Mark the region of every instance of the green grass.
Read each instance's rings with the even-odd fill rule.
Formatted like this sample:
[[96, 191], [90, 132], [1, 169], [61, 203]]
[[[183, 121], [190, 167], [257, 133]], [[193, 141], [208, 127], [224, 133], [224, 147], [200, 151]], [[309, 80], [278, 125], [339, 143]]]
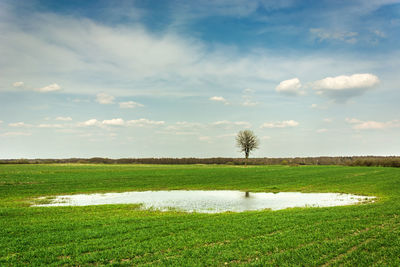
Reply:
[[[400, 169], [372, 167], [307, 166], [298, 167], [276, 166], [214, 166], [192, 165], [183, 166], [141, 165], [0, 165], [0, 265], [152, 265], [216, 265], [220, 266], [241, 264], [258, 265], [300, 265], [305, 266], [328, 265], [346, 265], [351, 266], [374, 265], [400, 266]], [[110, 205], [79, 207], [29, 207], [29, 202], [38, 197], [49, 197], [60, 194], [134, 191], [152, 189], [231, 189], [272, 192], [287, 191], [316, 192], [339, 192], [378, 196], [378, 201], [370, 204], [327, 208], [298, 208], [275, 211], [211, 214], [193, 214], [174, 212], [143, 211], [136, 205]], [[52, 198], [43, 198], [44, 203]]]

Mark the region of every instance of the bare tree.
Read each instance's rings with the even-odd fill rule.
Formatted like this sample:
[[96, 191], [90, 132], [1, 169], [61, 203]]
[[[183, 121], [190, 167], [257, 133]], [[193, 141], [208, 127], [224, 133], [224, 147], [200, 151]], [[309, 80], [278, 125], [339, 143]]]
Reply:
[[237, 146], [242, 150], [240, 151], [245, 153], [245, 165], [247, 165], [247, 161], [251, 151], [258, 148], [259, 146], [259, 140], [255, 134], [250, 130], [242, 130], [244, 131], [240, 131], [236, 137], [236, 140]]

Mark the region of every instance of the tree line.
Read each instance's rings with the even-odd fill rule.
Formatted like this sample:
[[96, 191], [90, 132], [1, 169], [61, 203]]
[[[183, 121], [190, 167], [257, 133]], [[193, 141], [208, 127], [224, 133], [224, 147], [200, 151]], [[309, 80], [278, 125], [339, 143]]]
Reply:
[[370, 166], [393, 167], [400, 167], [400, 156], [349, 156], [347, 157], [305, 157], [283, 158], [228, 158], [219, 157], [209, 158], [126, 158], [114, 159], [98, 157], [88, 158], [49, 159], [6, 159], [0, 160], [0, 164], [45, 164], [68, 163], [95, 164], [204, 164], [239, 165], [245, 165], [247, 160], [247, 165], [286, 165], [290, 166], [311, 165], [332, 165], [355, 166]]

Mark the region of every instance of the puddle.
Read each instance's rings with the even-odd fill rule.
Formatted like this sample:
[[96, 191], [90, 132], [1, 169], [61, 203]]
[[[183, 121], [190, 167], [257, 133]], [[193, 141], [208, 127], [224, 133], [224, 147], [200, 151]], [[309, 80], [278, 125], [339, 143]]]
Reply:
[[325, 207], [349, 205], [372, 201], [375, 197], [360, 196], [348, 194], [328, 193], [308, 193], [292, 192], [270, 193], [250, 193], [248, 198], [245, 196], [245, 192], [228, 190], [205, 191], [199, 190], [176, 190], [172, 191], [153, 191], [114, 193], [96, 194], [84, 194], [57, 196], [53, 198], [47, 198], [47, 203], [40, 203], [40, 197], [34, 206], [46, 207], [57, 206], [81, 206], [111, 204], [142, 204], [142, 209], [154, 209], [163, 211], [172, 210], [170, 209], [188, 212], [215, 213], [228, 211], [237, 212], [250, 211], [267, 209], [276, 210], [295, 207]]

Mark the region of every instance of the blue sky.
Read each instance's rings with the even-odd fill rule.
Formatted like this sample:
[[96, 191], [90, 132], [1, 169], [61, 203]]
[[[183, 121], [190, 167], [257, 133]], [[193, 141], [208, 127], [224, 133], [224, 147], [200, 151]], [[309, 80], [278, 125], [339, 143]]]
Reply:
[[0, 158], [133, 157], [241, 157], [235, 145], [235, 136], [239, 130], [252, 129], [260, 139], [261, 147], [252, 154], [256, 157], [329, 156], [350, 155], [399, 155], [400, 151], [400, 45], [400, 1], [245, 1], [239, 0], [189, 1], [17, 1], [0, 0]]

